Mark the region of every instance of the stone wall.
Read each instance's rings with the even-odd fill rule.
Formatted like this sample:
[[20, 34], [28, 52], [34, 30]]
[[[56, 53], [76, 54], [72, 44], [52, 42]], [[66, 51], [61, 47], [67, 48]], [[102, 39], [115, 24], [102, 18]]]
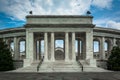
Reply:
[[15, 69], [20, 68], [24, 67], [23, 66], [23, 60], [14, 60], [14, 63], [13, 61]]
[[107, 60], [97, 60], [97, 67], [101, 67], [102, 68], [107, 69]]

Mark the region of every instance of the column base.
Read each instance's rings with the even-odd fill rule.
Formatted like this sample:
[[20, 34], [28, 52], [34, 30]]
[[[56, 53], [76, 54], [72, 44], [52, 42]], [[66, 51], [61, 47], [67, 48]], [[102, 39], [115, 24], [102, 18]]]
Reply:
[[55, 59], [52, 59], [49, 61], [54, 62], [55, 62]]
[[65, 62], [70, 62], [70, 60], [66, 59]]
[[88, 59], [86, 60], [90, 67], [97, 67], [96, 62], [96, 60], [94, 59]]
[[31, 65], [32, 64], [32, 60], [30, 59], [24, 59], [23, 62], [23, 67], [26, 67]]
[[45, 62], [50, 62], [50, 60], [46, 59], [42, 60]]

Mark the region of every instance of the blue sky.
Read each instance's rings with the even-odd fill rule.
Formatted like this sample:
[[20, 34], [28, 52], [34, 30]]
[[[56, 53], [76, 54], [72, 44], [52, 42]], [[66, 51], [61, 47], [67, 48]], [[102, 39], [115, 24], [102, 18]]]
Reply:
[[34, 15], [85, 15], [86, 11], [89, 10], [91, 11], [92, 15], [93, 17], [94, 15], [94, 24], [96, 24], [96, 26], [110, 28], [120, 29], [120, 9], [119, 4], [120, 6], [120, 0], [0, 0], [0, 29], [12, 28], [17, 27], [21, 27], [26, 23], [25, 16], [29, 14], [29, 10], [30, 11], [32, 10]]

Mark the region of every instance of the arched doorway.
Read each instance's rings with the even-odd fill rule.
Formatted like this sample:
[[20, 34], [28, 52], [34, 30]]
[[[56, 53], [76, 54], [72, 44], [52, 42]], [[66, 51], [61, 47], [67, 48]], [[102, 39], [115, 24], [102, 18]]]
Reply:
[[64, 40], [55, 40], [55, 60], [64, 60], [65, 58], [64, 45]]
[[59, 47], [58, 46], [55, 50], [55, 59], [58, 60], [64, 60], [65, 58], [65, 54], [63, 48]]

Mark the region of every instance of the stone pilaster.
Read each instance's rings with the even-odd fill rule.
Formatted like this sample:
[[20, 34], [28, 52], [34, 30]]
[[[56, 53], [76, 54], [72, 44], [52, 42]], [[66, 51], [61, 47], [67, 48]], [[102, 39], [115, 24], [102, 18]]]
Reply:
[[65, 34], [65, 61], [69, 61], [69, 35], [67, 31]]
[[75, 32], [72, 32], [72, 61], [76, 61], [76, 57], [75, 50]]
[[24, 59], [24, 67], [29, 66], [30, 66], [34, 59], [34, 36], [33, 32], [30, 32], [26, 31], [26, 59]]
[[96, 61], [97, 60], [93, 59], [93, 31], [89, 31], [91, 32], [86, 32], [86, 60], [88, 64], [92, 67], [96, 67]]
[[90, 32], [86, 32], [86, 59], [93, 59], [93, 32], [92, 31]]
[[46, 31], [44, 34], [44, 61], [48, 61], [48, 33]]
[[18, 40], [15, 36], [14, 38], [14, 56], [15, 54], [14, 58], [15, 60], [19, 60], [20, 59], [19, 46]]
[[51, 61], [55, 61], [55, 48], [54, 50], [55, 46], [55, 42], [54, 33], [52, 31], [51, 36]]

